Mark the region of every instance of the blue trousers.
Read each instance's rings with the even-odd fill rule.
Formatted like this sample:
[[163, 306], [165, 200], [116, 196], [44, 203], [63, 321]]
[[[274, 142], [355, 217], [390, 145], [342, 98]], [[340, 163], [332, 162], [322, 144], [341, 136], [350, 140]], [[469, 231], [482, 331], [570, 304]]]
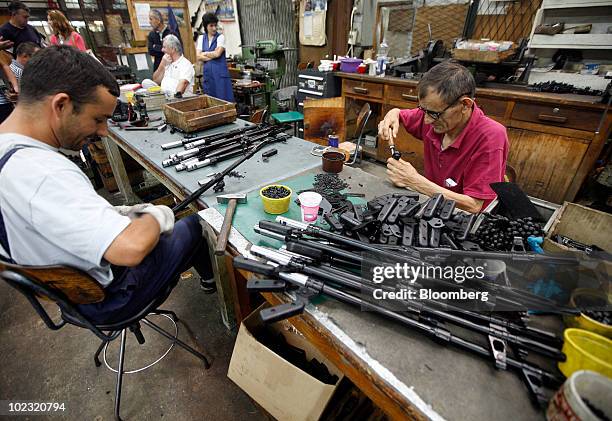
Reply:
[[197, 215], [192, 215], [181, 220], [176, 223], [172, 235], [162, 235], [157, 245], [141, 263], [134, 267], [112, 266], [114, 278], [112, 282], [105, 290], [106, 296], [105, 300], [99, 303], [79, 305], [78, 309], [95, 324], [111, 324], [127, 319], [139, 313], [152, 301], [157, 298], [164, 299], [178, 282], [181, 273], [194, 266], [202, 279], [211, 279], [213, 275], [212, 266], [209, 255], [207, 242], [202, 235], [202, 229]]

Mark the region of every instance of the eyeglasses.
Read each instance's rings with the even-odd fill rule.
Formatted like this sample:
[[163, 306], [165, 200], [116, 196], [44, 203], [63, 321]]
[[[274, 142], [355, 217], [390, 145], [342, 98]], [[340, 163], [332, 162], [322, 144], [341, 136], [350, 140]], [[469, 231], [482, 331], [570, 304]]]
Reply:
[[422, 111], [428, 116], [434, 120], [438, 120], [447, 110], [453, 106], [464, 96], [471, 96], [471, 93], [465, 93], [460, 95], [452, 102], [445, 108], [441, 111], [437, 112], [435, 111], [431, 111], [426, 109], [419, 104], [417, 108]]

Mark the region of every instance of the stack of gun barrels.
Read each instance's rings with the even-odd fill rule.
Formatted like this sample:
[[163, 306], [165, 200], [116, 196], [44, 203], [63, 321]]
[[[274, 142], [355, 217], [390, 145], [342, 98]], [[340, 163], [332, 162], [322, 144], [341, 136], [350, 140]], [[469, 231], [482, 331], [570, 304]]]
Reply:
[[213, 165], [245, 154], [263, 140], [273, 138], [277, 141], [286, 141], [290, 136], [286, 135], [287, 126], [281, 125], [273, 126], [261, 124], [248, 126], [217, 134], [190, 137], [180, 140], [162, 144], [162, 149], [169, 150], [183, 147], [182, 151], [170, 154], [168, 158], [162, 162], [163, 167], [175, 166], [176, 171], [192, 171]]
[[[275, 221], [261, 221], [254, 229], [258, 234], [284, 242], [280, 249], [252, 245], [249, 258], [239, 256], [234, 259], [234, 267], [263, 275], [263, 279], [248, 282], [247, 288], [256, 291], [283, 291], [290, 289], [298, 290], [296, 302], [273, 308], [262, 314], [263, 321], [273, 321], [299, 314], [311, 295], [322, 295], [374, 312], [428, 336], [440, 344], [454, 346], [492, 361], [497, 369], [515, 371], [524, 381], [535, 405], [546, 405], [551, 395], [563, 381], [563, 377], [556, 367], [556, 362], [565, 360], [565, 355], [561, 352], [562, 340], [556, 334], [533, 326], [529, 321], [529, 309], [544, 308], [553, 313], [573, 313], [574, 310], [524, 290], [507, 285], [492, 285], [490, 289], [491, 300], [495, 305], [487, 309], [473, 309], [448, 301], [429, 299], [402, 301], [402, 311], [371, 299], [375, 289], [397, 291], [400, 285], [376, 284], [364, 274], [364, 268], [384, 262], [405, 262], [412, 265], [434, 265], [454, 254], [462, 258], [468, 253], [474, 258], [489, 259], [498, 256], [514, 257], [513, 253], [498, 253], [447, 246], [439, 257], [430, 258], [441, 250], [419, 248], [419, 239], [409, 240], [402, 234], [393, 245], [347, 235], [346, 226], [356, 225], [358, 221], [344, 221], [344, 229], [329, 230], [280, 216]], [[455, 222], [455, 238], [464, 239], [471, 221], [451, 217], [453, 204], [438, 205], [446, 222]], [[387, 196], [370, 202], [363, 212], [373, 211], [374, 217], [389, 210], [384, 204], [401, 201], [402, 197]], [[525, 253], [519, 256], [520, 261], [545, 262], [547, 256]], [[500, 312], [494, 310], [500, 305], [509, 304], [515, 311]], [[438, 230], [437, 224], [428, 228], [428, 246], [431, 247], [432, 230]], [[428, 284], [419, 281], [407, 287], [415, 290]], [[451, 280], [437, 280], [452, 288], [459, 286]], [[431, 209], [425, 205], [425, 216], [431, 218]], [[418, 226], [418, 219], [405, 224], [410, 227]], [[378, 224], [377, 240], [383, 225]], [[407, 218], [416, 218], [411, 210]], [[404, 202], [412, 202], [406, 198], [401, 203], [405, 211]], [[389, 231], [389, 237], [396, 237]]]

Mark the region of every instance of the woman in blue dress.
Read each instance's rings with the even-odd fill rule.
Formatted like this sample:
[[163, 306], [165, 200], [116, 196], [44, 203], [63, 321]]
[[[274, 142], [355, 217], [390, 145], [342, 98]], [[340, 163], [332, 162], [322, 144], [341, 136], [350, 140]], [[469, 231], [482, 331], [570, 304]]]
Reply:
[[231, 102], [234, 102], [231, 80], [227, 66], [225, 50], [225, 39], [224, 35], [217, 32], [217, 28], [218, 18], [212, 13], [206, 13], [202, 18], [203, 27], [205, 28], [204, 34], [199, 37], [197, 43], [197, 60], [203, 62], [203, 90], [205, 94]]

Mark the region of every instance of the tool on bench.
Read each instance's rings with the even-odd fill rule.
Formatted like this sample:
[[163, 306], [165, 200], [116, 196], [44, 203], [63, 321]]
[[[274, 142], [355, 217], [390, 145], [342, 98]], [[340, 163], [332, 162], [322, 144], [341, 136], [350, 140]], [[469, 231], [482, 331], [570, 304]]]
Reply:
[[389, 145], [389, 146], [391, 153], [392, 158], [396, 159], [394, 160], [398, 160], [400, 159], [402, 155], [401, 152], [396, 150], [394, 145], [393, 144]]
[[264, 147], [279, 140], [275, 138], [266, 138], [254, 146], [241, 157], [231, 164], [225, 169], [218, 173], [202, 186], [192, 193], [180, 203], [172, 209], [175, 214], [184, 209], [201, 196], [201, 195], [212, 187], [217, 185], [223, 183], [223, 179], [240, 165], [251, 158]]
[[247, 198], [246, 194], [229, 194], [227, 195], [223, 195], [217, 196], [217, 202], [220, 204], [227, 204], [227, 206], [223, 222], [220, 230], [215, 249], [215, 255], [220, 256], [224, 254], [226, 248], [229, 235], [231, 230], [233, 218], [237, 204], [247, 203]]
[[270, 157], [271, 157], [277, 154], [278, 152], [278, 150], [276, 149], [272, 149], [263, 153], [262, 154], [262, 158], [263, 162], [268, 162]]

